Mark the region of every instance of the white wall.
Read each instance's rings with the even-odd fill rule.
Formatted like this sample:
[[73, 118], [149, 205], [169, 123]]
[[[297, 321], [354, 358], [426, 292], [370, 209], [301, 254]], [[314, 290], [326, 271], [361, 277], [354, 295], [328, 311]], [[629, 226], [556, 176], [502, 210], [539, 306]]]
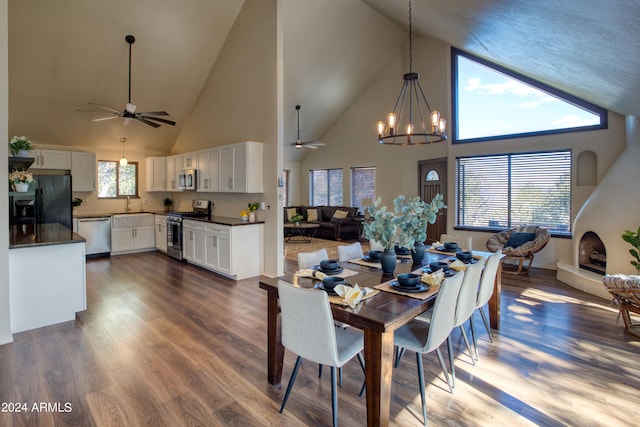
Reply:
[[[8, 200], [8, 185], [0, 185], [0, 200], [4, 201], [0, 210], [0, 344], [11, 342], [12, 338], [10, 323], [9, 266], [9, 232], [9, 224], [7, 204]], [[0, 0], [0, 117], [0, 152], [8, 153], [8, 45], [8, 0]], [[7, 156], [0, 156], [0, 170], [8, 171], [8, 163]]]
[[[574, 161], [582, 151], [590, 150], [597, 154], [598, 180], [602, 177], [623, 149], [625, 140], [624, 116], [609, 112], [609, 129], [596, 131], [571, 133], [488, 142], [452, 145], [450, 140], [436, 144], [410, 147], [402, 146], [383, 146], [377, 143], [376, 122], [384, 119], [391, 110], [400, 90], [403, 74], [408, 71], [406, 52], [396, 52], [369, 87], [365, 89], [341, 115], [339, 119], [321, 138], [327, 145], [309, 154], [301, 162], [299, 176], [302, 203], [308, 203], [308, 170], [319, 168], [344, 168], [344, 204], [350, 204], [350, 183], [349, 168], [353, 166], [376, 166], [376, 194], [382, 198], [383, 204], [390, 206], [394, 198], [401, 194], [413, 196], [418, 194], [418, 161], [443, 157], [448, 158], [448, 201], [447, 220], [449, 233], [472, 237], [474, 250], [483, 250], [490, 233], [470, 232], [452, 230], [455, 223], [455, 162], [457, 156], [488, 154], [567, 148], [572, 149]], [[422, 86], [432, 109], [440, 110], [447, 117], [450, 136], [451, 110], [450, 46], [433, 39], [414, 36], [414, 71], [420, 73]], [[559, 258], [572, 250], [570, 239], [553, 238], [544, 250], [536, 255], [534, 266], [554, 269]], [[573, 219], [594, 188], [576, 187], [574, 169], [572, 211]]]

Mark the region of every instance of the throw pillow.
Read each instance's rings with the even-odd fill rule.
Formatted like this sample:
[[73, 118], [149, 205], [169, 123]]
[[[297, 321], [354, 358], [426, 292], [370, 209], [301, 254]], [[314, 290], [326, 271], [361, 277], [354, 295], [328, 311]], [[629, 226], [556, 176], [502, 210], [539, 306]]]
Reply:
[[332, 222], [335, 222], [340, 219], [345, 218], [348, 216], [348, 211], [337, 209], [334, 213], [331, 219]]
[[307, 221], [312, 222], [318, 221], [318, 210], [316, 209], [307, 209]]
[[297, 213], [297, 209], [295, 208], [287, 208], [286, 210], [287, 216], [286, 221], [289, 222], [290, 222], [290, 218]]
[[531, 241], [535, 239], [535, 233], [517, 233], [515, 232], [511, 234], [509, 240], [505, 243], [504, 247], [509, 247], [516, 248], [522, 246], [525, 242]]

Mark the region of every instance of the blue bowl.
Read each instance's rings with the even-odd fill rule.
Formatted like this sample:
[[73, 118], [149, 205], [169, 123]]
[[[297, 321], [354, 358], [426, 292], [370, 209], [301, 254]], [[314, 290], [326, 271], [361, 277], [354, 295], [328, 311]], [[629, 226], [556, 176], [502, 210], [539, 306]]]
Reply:
[[336, 286], [341, 284], [343, 285], [346, 283], [344, 278], [339, 277], [335, 276], [330, 276], [323, 279], [323, 285], [326, 290], [333, 290]]
[[429, 268], [430, 268], [432, 272], [435, 272], [442, 269], [446, 269], [448, 267], [448, 263], [442, 262], [433, 262], [429, 264]]
[[417, 274], [409, 273], [405, 273], [403, 274], [398, 274], [397, 279], [398, 284], [405, 287], [416, 287], [420, 285], [420, 280], [421, 276]]
[[330, 260], [321, 260], [320, 262], [320, 266], [322, 270], [329, 271], [336, 270], [338, 267], [338, 260], [332, 259], [328, 259]]

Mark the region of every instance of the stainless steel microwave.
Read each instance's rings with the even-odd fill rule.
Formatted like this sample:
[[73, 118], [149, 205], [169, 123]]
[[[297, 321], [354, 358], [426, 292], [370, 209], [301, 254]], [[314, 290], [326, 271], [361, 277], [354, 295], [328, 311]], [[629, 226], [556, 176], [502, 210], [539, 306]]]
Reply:
[[187, 170], [182, 170], [179, 175], [179, 190], [196, 190], [197, 174], [197, 170], [193, 169], [189, 169]]

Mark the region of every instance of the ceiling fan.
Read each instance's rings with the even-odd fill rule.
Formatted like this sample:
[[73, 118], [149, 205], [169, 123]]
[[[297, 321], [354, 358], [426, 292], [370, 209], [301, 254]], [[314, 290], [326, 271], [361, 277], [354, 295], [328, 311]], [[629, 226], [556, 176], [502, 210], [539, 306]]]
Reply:
[[297, 111], [297, 139], [292, 143], [286, 143], [285, 145], [291, 146], [297, 149], [303, 148], [303, 147], [307, 148], [316, 149], [320, 146], [325, 146], [326, 144], [319, 141], [320, 140], [308, 141], [302, 141], [300, 138], [300, 122], [299, 118], [300, 112], [300, 105], [296, 105], [295, 108]]
[[[155, 128], [160, 126], [159, 122], [174, 126], [175, 126], [176, 122], [154, 116], [166, 116], [170, 115], [166, 111], [143, 112], [135, 113], [136, 106], [131, 103], [131, 59], [132, 45], [135, 41], [135, 37], [132, 35], [128, 35], [124, 38], [129, 45], [129, 58], [128, 81], [128, 101], [123, 111], [121, 111], [90, 102], [89, 104], [95, 107], [103, 109], [112, 113], [112, 116], [94, 119], [91, 121], [100, 121], [118, 118], [125, 118], [125, 126], [132, 120], [137, 120]], [[76, 110], [80, 111], [106, 114], [106, 111], [94, 110]]]

